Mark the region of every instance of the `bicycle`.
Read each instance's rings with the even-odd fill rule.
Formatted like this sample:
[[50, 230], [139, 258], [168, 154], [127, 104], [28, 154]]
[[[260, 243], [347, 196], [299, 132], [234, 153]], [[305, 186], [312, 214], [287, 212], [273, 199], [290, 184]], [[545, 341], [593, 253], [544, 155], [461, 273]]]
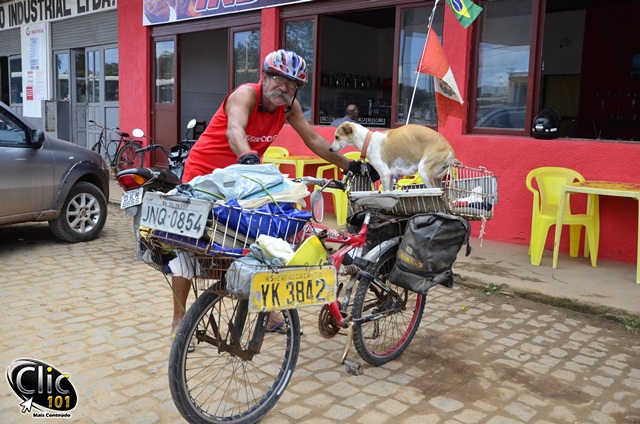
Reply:
[[[94, 120], [89, 120], [89, 123], [96, 127], [101, 129], [99, 139], [91, 148], [92, 151], [96, 152], [102, 156], [102, 149], [104, 149], [104, 157], [107, 161], [107, 164], [117, 173], [123, 170], [141, 166], [142, 162], [142, 156], [135, 151], [141, 148], [140, 144], [127, 138], [131, 135], [125, 132], [121, 132], [118, 128], [110, 128], [97, 124]], [[107, 131], [114, 131], [120, 138], [116, 140], [112, 139], [108, 141], [106, 137]]]
[[[372, 240], [370, 231], [381, 210], [395, 209], [399, 201], [385, 194], [368, 192], [366, 196], [351, 196], [351, 200], [362, 215], [356, 232], [341, 231], [315, 223], [291, 219], [281, 239], [294, 234], [290, 241], [300, 245], [294, 256], [301, 252], [303, 267], [246, 266], [253, 286], [249, 294], [238, 289], [227, 271], [247, 254], [247, 248], [256, 234], [241, 236], [240, 226], [217, 218], [210, 222], [208, 242], [162, 231], [155, 228], [148, 259], [160, 268], [166, 263], [167, 245], [189, 251], [186, 262], [194, 274], [194, 291], [202, 291], [187, 311], [172, 346], [169, 361], [169, 380], [171, 393], [178, 410], [187, 421], [197, 423], [253, 423], [265, 416], [275, 405], [291, 380], [300, 350], [300, 320], [297, 307], [307, 305], [322, 305], [318, 319], [318, 329], [324, 338], [334, 337], [342, 330], [347, 330], [347, 340], [341, 362], [352, 375], [362, 373], [362, 365], [346, 358], [352, 342], [358, 355], [371, 366], [379, 366], [397, 358], [407, 349], [420, 325], [426, 302], [426, 295], [403, 289], [386, 278], [394, 266], [403, 231], [401, 225], [382, 240]], [[352, 182], [303, 177], [301, 181], [321, 187], [313, 193], [311, 201], [314, 214], [323, 210], [321, 191], [330, 187], [345, 190]], [[249, 214], [246, 228], [253, 229], [273, 224], [273, 217], [258, 211], [238, 210], [238, 214]], [[285, 324], [281, 333], [267, 332], [271, 310], [279, 310]], [[201, 221], [187, 215], [177, 218], [185, 232], [189, 221], [196, 224]], [[186, 204], [175, 209], [182, 212], [190, 210], [188, 204], [198, 199], [187, 199]], [[336, 272], [350, 276], [347, 282], [337, 282]], [[196, 351], [187, 352], [193, 336], [197, 342]], [[327, 243], [340, 246], [330, 255]], [[230, 216], [233, 206], [216, 206], [228, 210]], [[166, 200], [180, 202], [178, 198], [169, 196]], [[333, 284], [336, 290], [326, 289]], [[260, 289], [256, 292], [256, 280]]]

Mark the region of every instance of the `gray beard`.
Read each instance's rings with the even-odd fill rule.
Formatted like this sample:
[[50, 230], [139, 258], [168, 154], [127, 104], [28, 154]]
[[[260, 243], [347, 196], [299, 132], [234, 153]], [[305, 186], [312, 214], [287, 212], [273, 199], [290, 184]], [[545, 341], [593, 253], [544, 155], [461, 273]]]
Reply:
[[283, 91], [279, 89], [276, 89], [266, 93], [266, 97], [267, 96], [272, 99], [276, 97], [282, 97], [289, 106], [292, 103], [293, 99], [287, 92], [283, 92]]

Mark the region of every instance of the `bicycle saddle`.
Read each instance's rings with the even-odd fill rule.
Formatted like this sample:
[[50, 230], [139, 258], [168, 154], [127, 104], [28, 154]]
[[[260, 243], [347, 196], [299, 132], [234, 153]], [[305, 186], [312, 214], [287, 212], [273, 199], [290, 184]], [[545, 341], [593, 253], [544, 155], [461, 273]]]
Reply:
[[368, 209], [372, 209], [377, 210], [382, 209], [386, 210], [393, 209], [397, 204], [400, 200], [397, 194], [387, 193], [378, 193], [376, 194], [372, 194], [368, 196], [356, 199], [353, 199], [353, 202], [359, 206]]

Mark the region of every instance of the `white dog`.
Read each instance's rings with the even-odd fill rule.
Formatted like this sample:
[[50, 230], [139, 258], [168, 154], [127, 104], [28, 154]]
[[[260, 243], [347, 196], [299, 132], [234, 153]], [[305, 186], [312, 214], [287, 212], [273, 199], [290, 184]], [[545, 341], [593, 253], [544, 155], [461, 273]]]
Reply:
[[367, 158], [372, 165], [380, 175], [383, 190], [393, 190], [393, 176], [409, 176], [418, 172], [427, 187], [440, 187], [436, 180], [442, 177], [455, 160], [455, 155], [451, 146], [445, 137], [430, 128], [415, 124], [411, 124], [385, 131], [373, 132], [356, 123], [345, 122], [338, 127], [335, 133], [333, 142], [330, 147], [330, 151], [337, 152], [349, 145], [355, 146], [361, 153], [361, 158]]

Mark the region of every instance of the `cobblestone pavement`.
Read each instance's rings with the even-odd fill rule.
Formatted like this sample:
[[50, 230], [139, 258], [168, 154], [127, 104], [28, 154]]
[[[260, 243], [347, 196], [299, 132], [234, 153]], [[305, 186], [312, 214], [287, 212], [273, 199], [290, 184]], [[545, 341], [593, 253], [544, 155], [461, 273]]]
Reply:
[[[378, 368], [365, 365], [362, 376], [350, 376], [339, 363], [346, 336], [342, 335], [328, 341], [320, 337], [316, 328], [317, 309], [301, 310], [304, 331], [300, 356], [294, 377], [281, 400], [262, 423], [475, 423], [640, 423], [640, 338], [614, 323], [594, 317], [457, 285], [454, 289], [437, 288], [431, 291], [421, 328], [402, 358]], [[183, 421], [172, 403], [167, 381], [167, 362], [170, 345], [171, 302], [168, 285], [160, 274], [133, 259], [131, 223], [116, 206], [110, 204], [110, 217], [100, 239], [84, 244], [64, 244], [54, 239], [45, 223], [0, 228], [0, 280], [2, 319], [0, 326], [0, 362], [6, 370], [16, 358], [35, 358], [69, 374], [78, 395], [78, 403], [70, 419], [41, 419], [41, 422], [119, 423], [175, 423]], [[0, 423], [34, 422], [32, 414], [21, 414], [20, 401], [4, 378], [0, 385]], [[349, 359], [359, 360], [353, 349]]]

